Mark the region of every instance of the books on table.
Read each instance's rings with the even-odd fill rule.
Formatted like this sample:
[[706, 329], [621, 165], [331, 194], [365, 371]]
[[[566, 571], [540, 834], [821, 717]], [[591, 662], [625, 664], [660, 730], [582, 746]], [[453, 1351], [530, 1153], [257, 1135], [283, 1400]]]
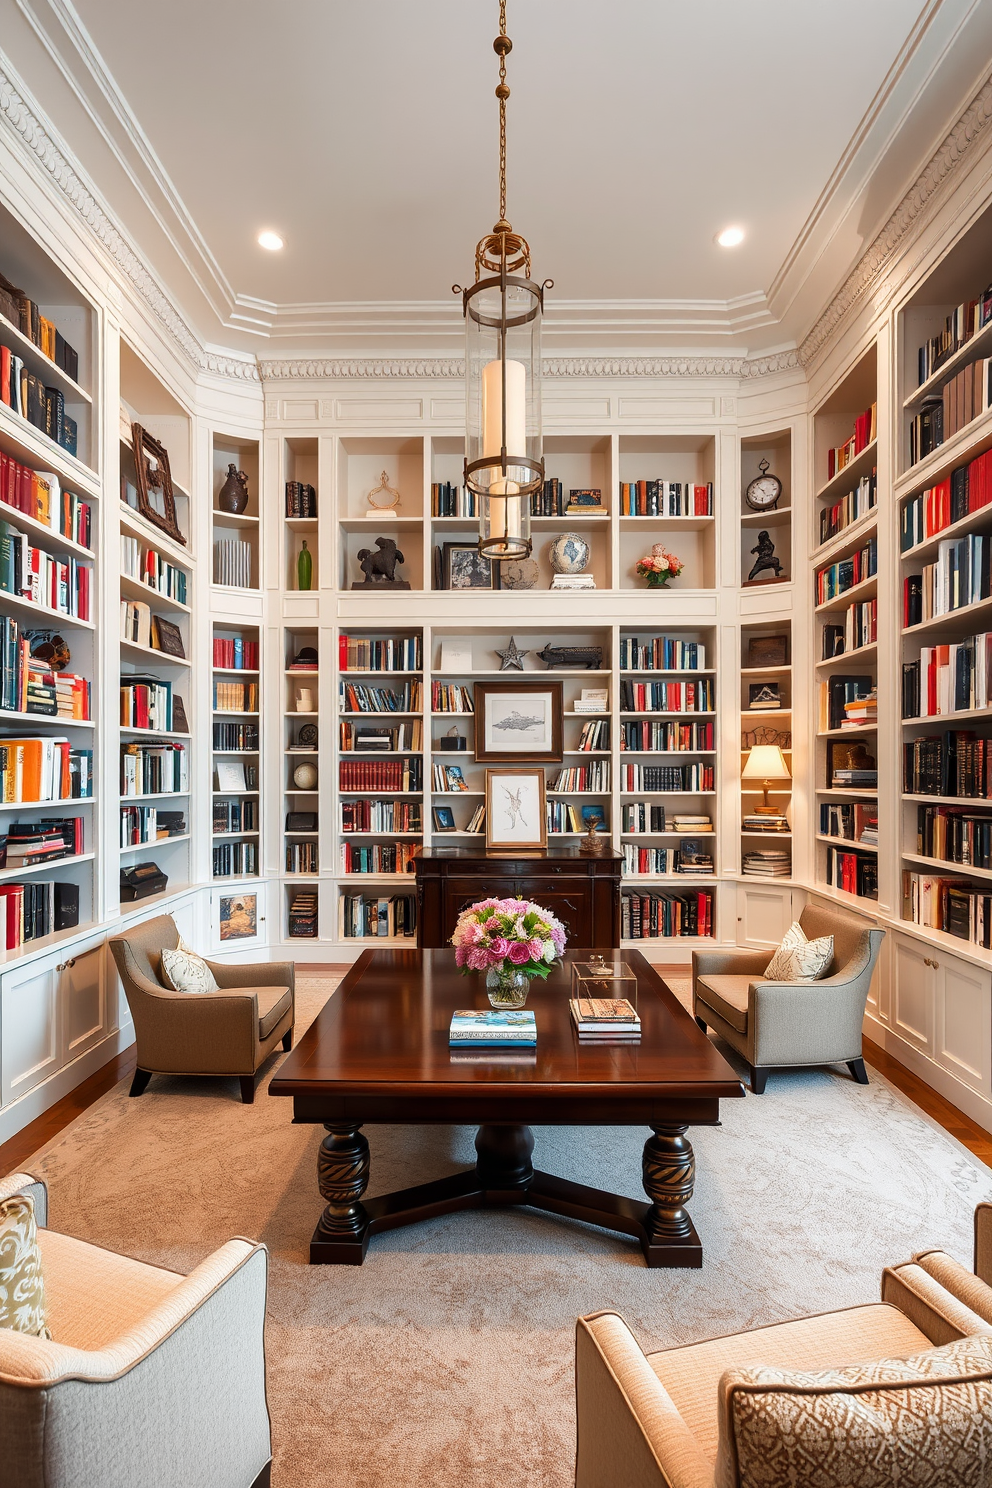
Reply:
[[636, 1010], [630, 1000], [609, 998], [579, 999], [572, 998], [569, 1002], [571, 1015], [581, 1041], [637, 1042], [640, 1038], [641, 1023]]
[[502, 1047], [536, 1047], [537, 1034], [535, 1014], [529, 1009], [504, 1009], [474, 1010], [456, 1010], [452, 1015], [449, 1031], [449, 1046], [455, 1048], [490, 1045]]

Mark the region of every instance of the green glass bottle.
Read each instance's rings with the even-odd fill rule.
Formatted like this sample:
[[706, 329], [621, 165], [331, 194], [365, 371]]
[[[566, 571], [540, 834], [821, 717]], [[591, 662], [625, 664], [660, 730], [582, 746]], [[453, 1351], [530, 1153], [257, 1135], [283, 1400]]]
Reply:
[[298, 574], [298, 590], [307, 591], [311, 589], [312, 581], [312, 556], [307, 547], [307, 543], [304, 538], [298, 558], [297, 568]]

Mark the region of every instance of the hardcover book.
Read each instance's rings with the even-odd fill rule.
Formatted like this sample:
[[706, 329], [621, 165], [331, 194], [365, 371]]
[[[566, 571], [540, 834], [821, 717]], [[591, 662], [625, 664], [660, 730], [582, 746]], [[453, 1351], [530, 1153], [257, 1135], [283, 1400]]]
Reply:
[[529, 1010], [506, 1009], [480, 1010], [456, 1010], [452, 1015], [449, 1031], [449, 1044], [454, 1046], [495, 1044], [532, 1046], [536, 1044], [537, 1035], [535, 1014]]

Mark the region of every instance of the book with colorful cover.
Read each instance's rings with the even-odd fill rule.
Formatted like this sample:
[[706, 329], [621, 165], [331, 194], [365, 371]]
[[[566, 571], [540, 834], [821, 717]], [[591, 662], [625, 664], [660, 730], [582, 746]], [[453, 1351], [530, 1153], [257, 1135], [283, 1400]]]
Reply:
[[536, 1044], [537, 1035], [535, 1014], [530, 1010], [506, 1009], [474, 1010], [456, 1010], [452, 1015], [449, 1031], [449, 1045], [454, 1046], [495, 1044], [532, 1046]]
[[637, 1011], [627, 999], [570, 999], [570, 1011], [580, 1035], [597, 1037], [622, 1035], [635, 1036], [640, 1035], [641, 1024]]

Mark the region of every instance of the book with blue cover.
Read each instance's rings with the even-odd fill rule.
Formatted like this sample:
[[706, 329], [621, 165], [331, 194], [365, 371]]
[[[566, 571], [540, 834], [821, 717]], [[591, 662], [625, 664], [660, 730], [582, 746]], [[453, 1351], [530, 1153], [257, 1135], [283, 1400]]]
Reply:
[[449, 1030], [449, 1046], [458, 1047], [469, 1045], [536, 1046], [536, 1020], [533, 1011], [522, 1009], [474, 1010], [457, 1010], [453, 1013]]

